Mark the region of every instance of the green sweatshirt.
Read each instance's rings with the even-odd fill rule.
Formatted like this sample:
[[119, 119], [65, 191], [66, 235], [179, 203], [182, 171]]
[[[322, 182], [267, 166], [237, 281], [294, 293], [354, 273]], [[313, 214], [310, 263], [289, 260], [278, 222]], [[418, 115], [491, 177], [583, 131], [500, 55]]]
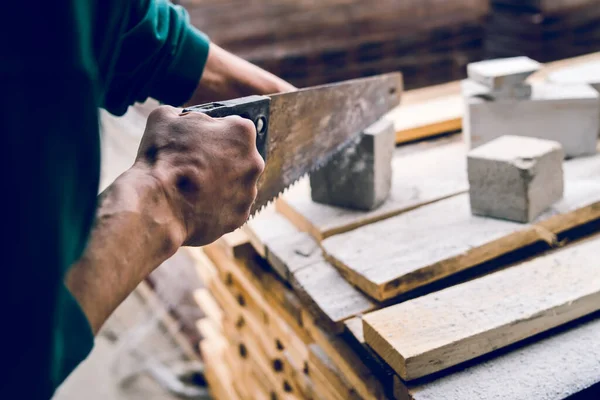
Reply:
[[0, 229], [2, 285], [0, 292], [2, 311], [1, 341], [4, 367], [0, 382], [0, 399], [48, 399], [63, 380], [89, 353], [93, 345], [93, 336], [84, 314], [63, 284], [64, 273], [82, 254], [93, 222], [99, 181], [100, 161], [98, 108], [102, 107], [117, 115], [123, 114], [132, 103], [151, 97], [168, 104], [180, 105], [190, 97], [200, 78], [207, 58], [209, 43], [207, 38], [189, 24], [186, 11], [163, 0], [10, 0], [0, 5], [0, 144], [1, 210]]

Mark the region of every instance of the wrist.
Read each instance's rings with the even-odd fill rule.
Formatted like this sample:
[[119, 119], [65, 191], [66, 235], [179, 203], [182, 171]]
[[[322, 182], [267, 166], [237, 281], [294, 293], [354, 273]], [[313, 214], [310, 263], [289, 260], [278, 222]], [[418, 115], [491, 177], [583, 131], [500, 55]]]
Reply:
[[140, 233], [148, 236], [150, 248], [154, 250], [154, 257], [162, 262], [174, 254], [183, 244], [187, 235], [184, 219], [179, 208], [175, 205], [164, 184], [153, 172], [150, 167], [137, 161], [133, 166], [118, 178], [115, 184], [120, 190], [130, 192], [120, 197], [128, 199], [128, 204], [120, 205], [138, 214], [140, 226], [147, 227], [145, 233]]

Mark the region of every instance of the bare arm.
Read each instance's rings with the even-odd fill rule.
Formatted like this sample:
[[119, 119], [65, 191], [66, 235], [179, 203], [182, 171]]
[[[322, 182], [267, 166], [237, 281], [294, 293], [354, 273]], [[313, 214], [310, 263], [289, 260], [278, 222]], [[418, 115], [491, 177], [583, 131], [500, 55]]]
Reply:
[[66, 277], [66, 285], [80, 304], [96, 334], [110, 314], [145, 277], [183, 245], [202, 245], [210, 243], [225, 233], [233, 230], [245, 222], [256, 195], [256, 182], [265, 165], [255, 147], [255, 130], [252, 122], [236, 117], [215, 119], [199, 114], [180, 115], [172, 107], [161, 107], [150, 115], [135, 164], [100, 195], [96, 222], [84, 255], [70, 270]]
[[211, 43], [207, 60], [201, 80], [193, 96], [185, 105], [189, 106], [214, 101], [224, 100], [256, 94], [271, 94], [296, 90], [294, 86], [272, 74]]

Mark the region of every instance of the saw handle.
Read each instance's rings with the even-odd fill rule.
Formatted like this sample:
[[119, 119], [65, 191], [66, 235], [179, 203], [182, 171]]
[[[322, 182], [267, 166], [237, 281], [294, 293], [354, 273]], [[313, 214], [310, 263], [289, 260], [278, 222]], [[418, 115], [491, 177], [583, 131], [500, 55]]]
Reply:
[[219, 102], [214, 102], [185, 108], [182, 112], [197, 112], [202, 113], [214, 118], [220, 118], [228, 116], [235, 115], [251, 120], [254, 124], [256, 129], [256, 144], [258, 151], [265, 162], [267, 159], [267, 148], [269, 128], [269, 119], [270, 97], [255, 95], [236, 99]]

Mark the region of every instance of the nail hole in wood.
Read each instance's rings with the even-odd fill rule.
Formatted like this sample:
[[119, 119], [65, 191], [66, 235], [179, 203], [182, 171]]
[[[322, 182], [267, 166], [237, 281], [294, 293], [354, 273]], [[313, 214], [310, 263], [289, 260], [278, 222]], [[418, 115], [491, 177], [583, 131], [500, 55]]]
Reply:
[[279, 339], [277, 339], [275, 340], [276, 348], [281, 351], [285, 350], [283, 345]]
[[279, 359], [275, 359], [273, 362], [273, 368], [276, 372], [280, 372], [284, 369], [282, 361]]
[[227, 272], [225, 281], [226, 285], [230, 286], [233, 285], [233, 278], [231, 273], [228, 273]]
[[243, 296], [244, 295], [238, 294], [237, 299], [239, 305], [241, 306], [245, 306], [246, 302], [245, 304], [245, 300]]
[[243, 317], [241, 315], [236, 322], [236, 326], [239, 330], [240, 329], [245, 325], [245, 321]]
[[394, 95], [396, 93], [396, 89], [397, 88], [393, 87], [389, 89], [389, 93], [390, 95]]
[[239, 353], [241, 357], [245, 359], [247, 356], [248, 355], [246, 346], [242, 343], [240, 343], [239, 346]]
[[288, 393], [291, 393], [293, 391], [292, 387], [286, 379], [283, 383], [283, 390]]
[[304, 374], [309, 375], [309, 366], [307, 362], [308, 361], [304, 361], [304, 363], [303, 370]]

